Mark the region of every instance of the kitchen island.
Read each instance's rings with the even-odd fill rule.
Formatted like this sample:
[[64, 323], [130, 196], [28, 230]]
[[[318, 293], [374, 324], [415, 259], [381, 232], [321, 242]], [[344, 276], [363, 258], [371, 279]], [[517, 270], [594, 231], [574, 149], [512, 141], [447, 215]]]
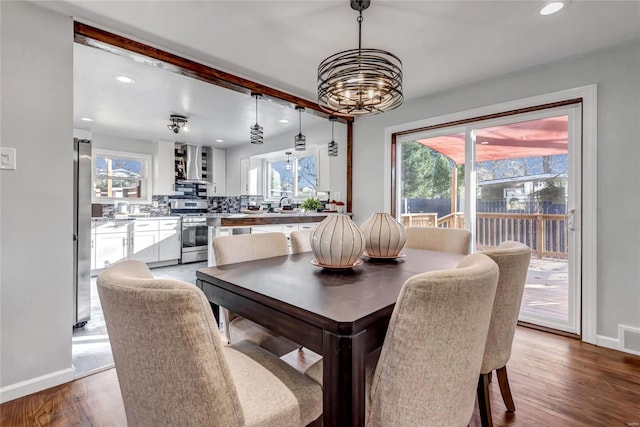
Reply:
[[244, 228], [248, 227], [265, 226], [297, 226], [303, 224], [319, 223], [332, 213], [317, 212], [319, 213], [269, 213], [251, 214], [239, 213], [215, 214], [207, 216], [208, 236], [208, 266], [215, 266], [215, 259], [211, 242], [217, 237], [222, 234], [222, 229]]

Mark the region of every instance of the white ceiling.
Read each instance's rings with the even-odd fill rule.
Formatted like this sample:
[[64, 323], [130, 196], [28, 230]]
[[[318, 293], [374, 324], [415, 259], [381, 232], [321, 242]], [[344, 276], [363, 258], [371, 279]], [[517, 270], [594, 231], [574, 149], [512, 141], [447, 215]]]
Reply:
[[[543, 17], [538, 12], [544, 1], [374, 1], [370, 9], [364, 11], [363, 46], [388, 50], [403, 60], [405, 98], [410, 99], [525, 68], [640, 38], [640, 1], [595, 1], [573, 0], [559, 14]], [[317, 66], [326, 57], [338, 51], [357, 47], [357, 15], [346, 1], [43, 1], [42, 5], [73, 16], [79, 21], [107, 29], [215, 67], [314, 101], [316, 97]], [[247, 96], [216, 88], [208, 88], [193, 80], [185, 83], [186, 77], [171, 77], [149, 68], [129, 71], [143, 73], [129, 93], [109, 80], [109, 73], [137, 65], [118, 63], [119, 57], [91, 58], [95, 53], [84, 47], [77, 50], [75, 111], [78, 116], [95, 114], [99, 119], [92, 126], [134, 126], [165, 127], [170, 113], [181, 113], [192, 117], [194, 134], [196, 120], [215, 125], [205, 130], [207, 139], [220, 138], [231, 143], [247, 143], [248, 126], [254, 123], [254, 103]], [[266, 135], [276, 133], [278, 113], [260, 109]], [[285, 108], [291, 133], [298, 133], [296, 112]], [[305, 114], [302, 127], [322, 119]], [[133, 117], [137, 119], [128, 125], [126, 117]]]

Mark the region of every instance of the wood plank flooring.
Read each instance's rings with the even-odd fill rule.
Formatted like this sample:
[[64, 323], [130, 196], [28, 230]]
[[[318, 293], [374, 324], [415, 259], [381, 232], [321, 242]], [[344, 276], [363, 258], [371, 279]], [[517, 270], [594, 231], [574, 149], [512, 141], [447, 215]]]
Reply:
[[[511, 414], [506, 413], [496, 380], [490, 386], [493, 419], [496, 426], [614, 426], [636, 427], [640, 425], [640, 357], [583, 343], [577, 340], [530, 329], [518, 327], [508, 368], [509, 378], [517, 410]], [[126, 421], [115, 370], [111, 369], [84, 378], [0, 405], [0, 425], [4, 427], [21, 426], [126, 426]], [[286, 355], [286, 360], [301, 370], [316, 359], [307, 355], [300, 356]], [[477, 408], [469, 425], [481, 426]]]

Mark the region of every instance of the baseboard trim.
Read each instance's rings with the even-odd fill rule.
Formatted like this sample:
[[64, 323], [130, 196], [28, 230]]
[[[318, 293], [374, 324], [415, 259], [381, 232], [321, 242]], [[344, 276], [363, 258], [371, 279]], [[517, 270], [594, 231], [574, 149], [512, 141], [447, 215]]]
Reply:
[[75, 372], [74, 368], [70, 367], [62, 370], [57, 371], [23, 381], [0, 388], [0, 403], [2, 403], [37, 392], [62, 384], [69, 382], [74, 380]]
[[596, 345], [599, 346], [620, 351], [622, 351], [619, 339], [600, 335], [596, 335]]

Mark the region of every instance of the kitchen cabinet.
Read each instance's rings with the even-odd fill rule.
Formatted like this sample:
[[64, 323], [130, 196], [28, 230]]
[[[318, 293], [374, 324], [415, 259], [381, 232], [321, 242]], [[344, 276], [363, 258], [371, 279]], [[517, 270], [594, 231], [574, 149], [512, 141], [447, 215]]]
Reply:
[[148, 219], [124, 220], [117, 221], [109, 220], [93, 222], [92, 227], [92, 254], [91, 269], [94, 274], [121, 260], [132, 259], [139, 260], [148, 264], [152, 264], [162, 262], [166, 265], [173, 261], [177, 262], [181, 256], [181, 218], [150, 218]]
[[241, 160], [240, 171], [241, 175], [240, 179], [241, 185], [241, 195], [263, 195], [263, 181], [262, 177], [263, 163], [263, 159], [253, 157], [251, 158]]
[[251, 234], [258, 233], [279, 232], [284, 233], [289, 238], [290, 233], [294, 231], [311, 230], [318, 225], [315, 223], [311, 223], [309, 224], [291, 224], [273, 225], [269, 225], [251, 226]]
[[105, 221], [96, 223], [95, 230], [95, 269], [103, 269], [115, 263], [129, 258], [129, 231], [130, 221]]
[[208, 149], [211, 174], [211, 179], [212, 183], [208, 185], [208, 197], [217, 196], [226, 196], [226, 150], [211, 148]]
[[157, 150], [153, 160], [153, 195], [174, 195], [175, 171], [175, 143], [171, 141], [158, 140], [157, 145]]
[[158, 262], [158, 226], [157, 221], [140, 221], [136, 220], [134, 224], [134, 230], [131, 237], [130, 244], [130, 259], [139, 260], [146, 263]]
[[180, 233], [181, 229], [181, 224], [180, 219], [171, 219], [167, 220], [159, 220], [158, 243], [157, 242], [158, 250], [158, 261], [165, 261], [178, 260], [181, 256], [181, 237]]
[[249, 176], [250, 160], [247, 158], [241, 159], [240, 164], [240, 195], [249, 195]]

